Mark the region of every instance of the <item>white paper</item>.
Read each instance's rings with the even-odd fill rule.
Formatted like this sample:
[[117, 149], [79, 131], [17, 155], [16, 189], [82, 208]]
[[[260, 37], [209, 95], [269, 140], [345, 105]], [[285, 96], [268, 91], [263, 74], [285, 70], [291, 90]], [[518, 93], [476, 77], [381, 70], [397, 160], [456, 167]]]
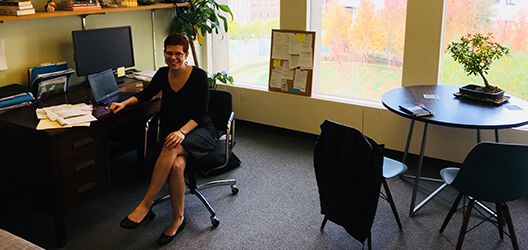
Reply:
[[304, 70], [296, 69], [295, 72], [295, 77], [293, 83], [293, 87], [296, 88], [300, 89], [302, 92], [306, 92], [305, 91], [307, 80], [308, 72]]
[[[92, 110], [91, 106], [84, 103], [80, 103], [75, 105], [69, 104], [65, 104], [47, 107], [42, 108], [46, 115], [49, 120], [54, 121], [61, 119], [63, 120], [76, 117], [91, 115]], [[37, 118], [40, 111], [37, 110]], [[87, 121], [80, 121], [85, 123]]]
[[52, 129], [63, 128], [67, 128], [77, 126], [90, 126], [90, 122], [85, 123], [81, 123], [65, 126], [61, 126], [58, 122], [54, 121], [50, 121], [49, 119], [44, 119], [40, 120], [36, 128], [38, 130]]
[[297, 37], [297, 35], [291, 35], [289, 41], [288, 55], [289, 54], [299, 54], [301, 51], [301, 46], [302, 44]]
[[282, 75], [275, 70], [273, 70], [271, 71], [270, 82], [270, 86], [274, 88], [282, 88]]
[[298, 67], [300, 66], [299, 63], [299, 55], [290, 55], [290, 58], [289, 69], [293, 69]]
[[289, 58], [288, 50], [290, 39], [292, 35], [292, 34], [280, 32], [274, 32], [273, 35], [272, 59], [279, 59], [288, 60]]
[[8, 69], [7, 64], [5, 50], [5, 41], [2, 39], [0, 39], [0, 70], [6, 70]]
[[98, 120], [91, 114], [85, 114], [87, 115], [69, 117], [67, 118], [60, 117], [57, 121], [62, 125], [72, 125], [76, 124], [89, 122]]
[[311, 69], [313, 68], [312, 63], [312, 53], [310, 52], [303, 52], [299, 54], [299, 62], [298, 62], [300, 67], [304, 69]]
[[308, 52], [312, 53], [313, 51], [312, 39], [312, 34], [308, 34], [305, 36], [305, 40], [302, 42], [300, 52]]
[[294, 70], [291, 70], [289, 67], [289, 63], [290, 62], [287, 61], [283, 62], [282, 66], [276, 69], [281, 75], [282, 79], [284, 79], [293, 80], [294, 76]]

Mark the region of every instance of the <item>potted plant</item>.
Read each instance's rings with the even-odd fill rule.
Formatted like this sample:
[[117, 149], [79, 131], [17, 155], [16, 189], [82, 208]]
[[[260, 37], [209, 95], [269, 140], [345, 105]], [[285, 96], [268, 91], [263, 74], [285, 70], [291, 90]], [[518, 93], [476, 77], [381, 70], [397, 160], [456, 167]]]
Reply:
[[233, 20], [233, 15], [228, 5], [218, 3], [214, 0], [187, 0], [192, 4], [188, 7], [182, 7], [176, 8], [176, 14], [171, 23], [171, 33], [178, 33], [186, 35], [191, 40], [190, 44], [193, 57], [196, 66], [199, 66], [197, 58], [196, 51], [194, 44], [194, 40], [198, 40], [198, 44], [202, 45], [204, 36], [215, 31], [218, 35], [218, 32], [227, 32], [228, 26], [227, 15], [230, 15]]
[[454, 60], [462, 64], [467, 75], [480, 75], [484, 82], [484, 86], [470, 84], [460, 88], [460, 95], [485, 100], [487, 99], [495, 101], [503, 98], [504, 91], [498, 87], [490, 85], [486, 77], [486, 75], [493, 61], [498, 59], [505, 55], [509, 54], [509, 49], [500, 45], [499, 43], [492, 41], [493, 39], [492, 33], [485, 34], [475, 33], [461, 37], [459, 41], [452, 42], [447, 48]]
[[221, 72], [217, 72], [208, 77], [208, 79], [209, 87], [215, 89], [217, 84], [217, 81], [219, 81], [225, 84], [230, 83], [232, 84], [234, 82], [234, 78], [226, 73], [227, 72], [223, 71]]

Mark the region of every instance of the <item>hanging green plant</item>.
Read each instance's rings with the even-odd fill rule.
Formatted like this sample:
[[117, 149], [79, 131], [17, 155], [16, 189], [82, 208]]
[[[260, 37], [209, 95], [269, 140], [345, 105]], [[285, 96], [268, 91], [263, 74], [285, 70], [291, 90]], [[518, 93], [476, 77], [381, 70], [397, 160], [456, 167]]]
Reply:
[[219, 31], [223, 33], [228, 31], [228, 22], [227, 17], [230, 16], [233, 20], [233, 14], [227, 4], [220, 4], [214, 0], [189, 0], [191, 5], [188, 7], [182, 7], [176, 8], [176, 14], [171, 23], [171, 33], [178, 33], [186, 35], [191, 41], [191, 47], [196, 66], [198, 66], [198, 63], [196, 59], [196, 52], [193, 41], [196, 39], [201, 46], [203, 43], [203, 39], [206, 35], [215, 31], [218, 35]]

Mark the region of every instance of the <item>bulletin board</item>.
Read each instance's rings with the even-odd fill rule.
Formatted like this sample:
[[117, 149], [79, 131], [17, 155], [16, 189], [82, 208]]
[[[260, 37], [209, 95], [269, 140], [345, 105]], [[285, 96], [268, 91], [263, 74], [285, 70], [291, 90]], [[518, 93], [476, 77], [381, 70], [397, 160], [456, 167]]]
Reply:
[[311, 96], [315, 40], [315, 32], [311, 31], [281, 30], [273, 29], [271, 46], [268, 89], [271, 91], [281, 92], [306, 96]]

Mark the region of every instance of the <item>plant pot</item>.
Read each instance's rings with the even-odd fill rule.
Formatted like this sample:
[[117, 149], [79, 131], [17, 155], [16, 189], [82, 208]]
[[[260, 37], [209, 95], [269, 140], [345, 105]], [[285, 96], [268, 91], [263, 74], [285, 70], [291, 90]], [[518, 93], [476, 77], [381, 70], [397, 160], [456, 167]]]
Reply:
[[482, 86], [470, 84], [459, 88], [460, 94], [464, 95], [473, 99], [490, 100], [496, 101], [502, 99], [504, 95], [504, 91], [502, 90], [498, 92], [493, 93], [481, 91], [477, 89], [483, 88], [482, 87]]

